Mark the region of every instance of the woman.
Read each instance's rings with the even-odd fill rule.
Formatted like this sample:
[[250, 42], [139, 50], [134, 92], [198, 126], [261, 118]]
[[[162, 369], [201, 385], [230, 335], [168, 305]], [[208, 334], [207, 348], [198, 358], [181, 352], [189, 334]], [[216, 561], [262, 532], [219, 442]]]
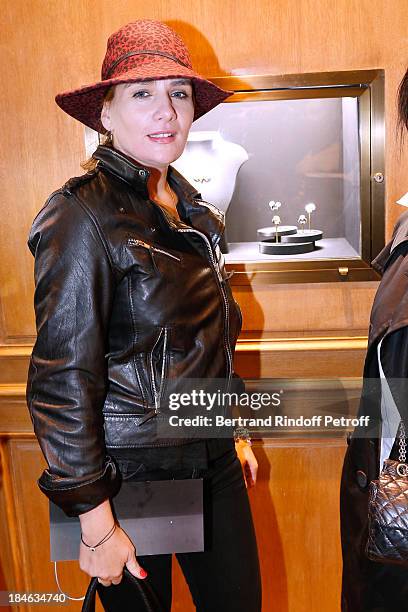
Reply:
[[[397, 433], [399, 422], [403, 418], [407, 430], [408, 415], [407, 407], [408, 353], [408, 310], [407, 305], [408, 283], [408, 214], [406, 211], [398, 220], [391, 240], [373, 262], [373, 266], [382, 276], [371, 313], [368, 349], [364, 369], [364, 383], [360, 414], [369, 415], [372, 427], [369, 438], [366, 432], [355, 432], [350, 441], [344, 463], [341, 487], [341, 522], [343, 557], [343, 573], [342, 612], [391, 612], [406, 609], [408, 600], [408, 568], [371, 561], [366, 556], [369, 485], [372, 480], [377, 479], [385, 458], [398, 459], [398, 438]], [[408, 70], [399, 86], [399, 120], [402, 129], [408, 128]], [[391, 394], [386, 393], [389, 387]]]
[[104, 145], [98, 146], [86, 175], [71, 179], [51, 196], [34, 221], [28, 243], [35, 258], [37, 339], [31, 358], [27, 396], [35, 431], [49, 467], [38, 480], [41, 490], [70, 516], [79, 516], [81, 525], [80, 567], [107, 588], [98, 591], [107, 610], [124, 610], [132, 604], [121, 580], [124, 566], [139, 579], [147, 575], [166, 610], [171, 606], [171, 555], [156, 555], [136, 558], [134, 545], [113, 518], [110, 501], [120, 487], [121, 478], [150, 479], [203, 477], [210, 528], [205, 552], [177, 555], [198, 610], [261, 610], [261, 591], [256, 542], [242, 468], [247, 469], [248, 483], [256, 481], [257, 462], [246, 439], [217, 439], [171, 438], [161, 435], [157, 418], [168, 415], [164, 389], [168, 378], [225, 379], [228, 387], [234, 377], [232, 358], [241, 323], [239, 308], [232, 295], [218, 243], [224, 228], [222, 212], [200, 199], [200, 195], [169, 165], [182, 154], [192, 122], [231, 95], [194, 73], [185, 44], [175, 32], [160, 22], [142, 19], [123, 27], [109, 37], [100, 82], [55, 97], [62, 109], [86, 125], [108, 136]]

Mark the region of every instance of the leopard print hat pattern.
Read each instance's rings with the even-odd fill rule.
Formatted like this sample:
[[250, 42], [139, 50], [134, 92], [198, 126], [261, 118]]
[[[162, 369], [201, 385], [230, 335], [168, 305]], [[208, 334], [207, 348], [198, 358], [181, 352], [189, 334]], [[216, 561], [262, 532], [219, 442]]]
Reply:
[[171, 78], [190, 78], [193, 84], [195, 99], [195, 109], [194, 120], [206, 113], [223, 101], [233, 93], [222, 89], [199, 75], [193, 70], [188, 50], [179, 35], [168, 26], [159, 21], [143, 19], [127, 24], [111, 35], [107, 42], [107, 49], [101, 72], [101, 81], [59, 94], [55, 98], [57, 104], [67, 113], [87, 126], [101, 133], [107, 132], [100, 121], [100, 116], [106, 91], [111, 86], [132, 81]]

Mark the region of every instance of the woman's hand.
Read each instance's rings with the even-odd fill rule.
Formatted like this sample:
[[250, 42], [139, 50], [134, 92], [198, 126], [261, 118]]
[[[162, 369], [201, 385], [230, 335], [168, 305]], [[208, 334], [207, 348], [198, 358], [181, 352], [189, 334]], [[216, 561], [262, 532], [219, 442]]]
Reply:
[[258, 463], [254, 454], [252, 450], [251, 445], [243, 440], [238, 440], [235, 444], [236, 451], [242, 467], [246, 487], [248, 488], [256, 485], [256, 481], [258, 468]]
[[[135, 547], [125, 532], [117, 525], [112, 535], [102, 544], [93, 551], [81, 542], [79, 556], [80, 569], [92, 577], [98, 577], [98, 581], [105, 586], [121, 583], [124, 565], [132, 574], [139, 578], [146, 578], [147, 574], [137, 561]], [[109, 531], [113, 527], [114, 521], [109, 500], [105, 501], [94, 509], [80, 515], [82, 536], [87, 545], [92, 546], [99, 542]]]
[[137, 561], [135, 548], [128, 536], [118, 525], [112, 536], [105, 542], [92, 551], [81, 542], [80, 548], [79, 561], [80, 568], [90, 576], [97, 576], [100, 583], [105, 586], [115, 585], [120, 583], [122, 579], [124, 565], [134, 575], [139, 578], [144, 578], [148, 575], [140, 566]]

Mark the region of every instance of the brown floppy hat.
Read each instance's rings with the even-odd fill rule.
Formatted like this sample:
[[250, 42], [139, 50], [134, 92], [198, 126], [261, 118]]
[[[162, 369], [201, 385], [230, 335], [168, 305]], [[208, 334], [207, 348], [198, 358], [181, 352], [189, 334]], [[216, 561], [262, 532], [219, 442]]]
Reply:
[[101, 81], [69, 91], [58, 94], [55, 99], [58, 105], [67, 113], [84, 124], [101, 133], [105, 133], [106, 129], [102, 125], [100, 118], [105, 93], [109, 87], [122, 83], [144, 80], [175, 78], [191, 78], [195, 97], [195, 109], [194, 120], [205, 114], [232, 94], [233, 92], [225, 91], [198, 74], [193, 70], [188, 50], [178, 34], [162, 22], [147, 19], [134, 21], [122, 27], [110, 36], [107, 42], [107, 49], [102, 67]]

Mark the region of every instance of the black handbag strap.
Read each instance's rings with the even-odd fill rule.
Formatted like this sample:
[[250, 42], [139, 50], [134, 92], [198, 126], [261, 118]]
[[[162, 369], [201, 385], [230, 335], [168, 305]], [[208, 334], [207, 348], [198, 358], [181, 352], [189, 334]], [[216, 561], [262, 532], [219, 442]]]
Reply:
[[[124, 567], [122, 580], [128, 580], [138, 593], [144, 605], [143, 609], [137, 610], [135, 608], [135, 612], [163, 612], [163, 609], [158, 599], [156, 594], [147, 580], [148, 579], [140, 579], [135, 576], [125, 567]], [[107, 588], [98, 582], [98, 577], [93, 577], [90, 582], [82, 606], [81, 612], [95, 612], [95, 603], [96, 593], [99, 588]]]
[[87, 589], [81, 610], [83, 612], [95, 612], [95, 598], [98, 578], [93, 577], [90, 582]]

